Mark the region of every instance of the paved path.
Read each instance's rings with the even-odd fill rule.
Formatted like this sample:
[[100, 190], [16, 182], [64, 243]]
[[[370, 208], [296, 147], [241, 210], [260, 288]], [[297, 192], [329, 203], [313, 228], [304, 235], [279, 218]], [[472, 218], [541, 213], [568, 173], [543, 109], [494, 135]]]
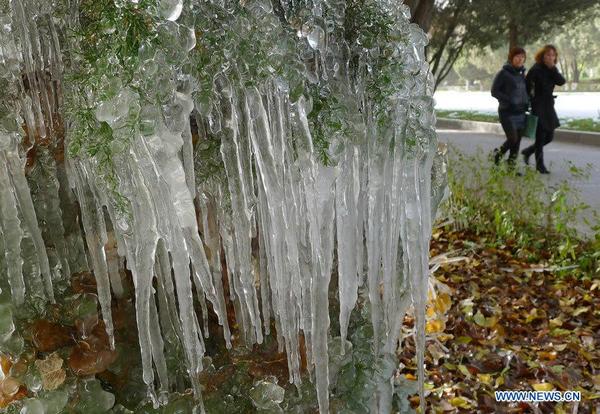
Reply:
[[[545, 161], [552, 174], [542, 176], [550, 185], [568, 181], [571, 187], [576, 189], [580, 192], [581, 201], [588, 205], [600, 214], [600, 147], [595, 147], [553, 142], [545, 147]], [[440, 142], [447, 143], [467, 154], [473, 154], [482, 149], [486, 155], [503, 142], [504, 136], [493, 134], [489, 134], [460, 130], [437, 129]], [[569, 169], [569, 161], [575, 166], [581, 169], [586, 169], [590, 172], [588, 177], [575, 179]], [[578, 228], [585, 234], [591, 235], [590, 228], [583, 223], [584, 217], [589, 219], [593, 216], [591, 211], [580, 216]], [[520, 145], [522, 149], [533, 141], [524, 138]], [[521, 156], [519, 156], [520, 169], [524, 167]]]

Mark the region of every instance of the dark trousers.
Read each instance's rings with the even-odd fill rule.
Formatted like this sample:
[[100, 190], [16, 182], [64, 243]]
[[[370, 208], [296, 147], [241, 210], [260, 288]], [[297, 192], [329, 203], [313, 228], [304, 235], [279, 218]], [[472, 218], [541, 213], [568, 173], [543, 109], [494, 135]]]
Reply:
[[543, 158], [543, 147], [552, 141], [554, 136], [554, 130], [549, 130], [542, 127], [538, 125], [536, 132], [536, 138], [534, 144], [530, 146], [523, 150], [523, 153], [528, 156], [535, 154], [536, 164], [541, 167], [544, 163]]
[[500, 154], [504, 154], [509, 151], [508, 163], [513, 163], [517, 157], [523, 132], [523, 130], [515, 128], [515, 126], [508, 123], [502, 123], [503, 129], [506, 135], [506, 139], [499, 149]]

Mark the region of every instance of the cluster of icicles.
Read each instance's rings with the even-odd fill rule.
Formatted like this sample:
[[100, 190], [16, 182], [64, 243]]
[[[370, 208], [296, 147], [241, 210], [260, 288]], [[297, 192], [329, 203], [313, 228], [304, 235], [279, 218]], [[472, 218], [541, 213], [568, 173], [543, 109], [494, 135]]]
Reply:
[[[63, 160], [51, 156], [62, 143], [53, 141], [59, 134], [65, 71], [51, 1], [42, 6], [33, 0], [15, 0], [3, 5], [0, 50], [0, 77], [7, 101], [0, 110], [0, 245], [4, 250], [1, 273], [7, 275], [15, 304], [22, 304], [28, 295], [41, 295], [53, 302], [53, 281], [68, 278], [74, 270], [89, 266], [97, 281], [98, 297], [107, 332], [112, 340], [111, 297], [122, 295], [121, 276], [124, 265], [131, 273], [135, 286], [135, 302], [144, 380], [156, 402], [170, 389], [163, 344], [165, 335], [175, 335], [184, 347], [189, 376], [196, 394], [200, 399], [199, 375], [205, 350], [203, 336], [208, 334], [207, 300], [223, 328], [224, 341], [230, 348], [233, 333], [227, 322], [225, 290], [229, 290], [241, 339], [249, 346], [263, 341], [274, 319], [278, 344], [287, 354], [290, 382], [300, 384], [300, 334], [305, 342], [310, 376], [316, 384], [320, 412], [328, 413], [328, 385], [329, 287], [333, 272], [338, 284], [340, 335], [346, 338], [350, 315], [356, 304], [359, 285], [368, 288], [376, 354], [394, 354], [399, 342], [403, 318], [409, 306], [415, 305], [420, 374], [423, 368], [424, 321], [428, 268], [428, 248], [432, 214], [440, 188], [432, 188], [432, 171], [436, 184], [435, 149], [430, 85], [423, 57], [424, 35], [400, 13], [393, 16], [412, 39], [404, 50], [410, 80], [387, 112], [392, 124], [383, 126], [375, 120], [376, 105], [365, 100], [365, 84], [350, 74], [335, 40], [320, 26], [296, 38], [314, 52], [314, 81], [325, 82], [356, 111], [346, 114], [356, 124], [351, 137], [331, 137], [334, 155], [328, 165], [323, 165], [313, 143], [314, 132], [308, 118], [312, 103], [303, 96], [292, 102], [286, 80], [274, 76], [254, 87], [231, 81], [225, 72], [214, 79], [214, 105], [220, 109], [218, 115], [199, 110], [190, 90], [173, 90], [169, 111], [156, 107], [151, 134], [136, 132], [128, 137], [128, 147], [113, 159], [120, 193], [128, 200], [129, 215], [118, 212], [104, 181], [97, 179], [95, 159], [82, 156]], [[196, 180], [195, 175], [204, 167], [194, 154], [192, 117], [198, 126], [200, 142], [208, 132], [219, 138], [224, 180]], [[95, 114], [118, 134], [124, 119], [139, 97], [126, 86], [111, 100], [99, 105]], [[26, 179], [25, 150], [39, 146], [37, 163], [43, 166], [35, 196]], [[164, 1], [165, 24], [173, 25], [186, 10], [185, 1]], [[84, 235], [63, 220], [68, 205], [77, 200]], [[377, 400], [378, 412], [391, 411], [392, 384], [382, 383]], [[203, 324], [199, 322], [194, 303], [201, 304]], [[316, 17], [325, 6], [315, 2], [312, 10]], [[206, 132], [203, 126], [217, 123], [219, 130]], [[66, 141], [69, 137], [69, 125], [66, 121]], [[172, 114], [167, 123], [164, 112]]]

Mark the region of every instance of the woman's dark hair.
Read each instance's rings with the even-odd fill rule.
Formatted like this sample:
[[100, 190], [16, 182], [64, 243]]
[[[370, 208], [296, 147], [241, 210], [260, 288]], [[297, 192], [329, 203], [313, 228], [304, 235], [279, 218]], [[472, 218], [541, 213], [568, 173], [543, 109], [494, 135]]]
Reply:
[[548, 44], [539, 49], [535, 55], [535, 59], [536, 63], [542, 64], [544, 56], [548, 51], [552, 50], [554, 51], [556, 56], [555, 60], [555, 64], [557, 63], [558, 57], [558, 52], [555, 46], [550, 44]]
[[521, 54], [526, 56], [526, 53], [524, 49], [520, 47], [514, 47], [510, 49], [508, 56], [508, 62], [511, 63], [514, 57]]

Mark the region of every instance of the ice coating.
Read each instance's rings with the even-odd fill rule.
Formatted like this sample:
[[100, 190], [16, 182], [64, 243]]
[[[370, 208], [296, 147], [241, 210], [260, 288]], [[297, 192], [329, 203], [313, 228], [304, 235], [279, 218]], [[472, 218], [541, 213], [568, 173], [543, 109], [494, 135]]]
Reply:
[[[443, 191], [443, 162], [433, 162], [437, 144], [434, 128], [431, 82], [424, 57], [425, 33], [408, 22], [407, 7], [390, 0], [368, 0], [360, 4], [340, 2], [297, 2], [160, 0], [154, 6], [127, 0], [115, 0], [114, 12], [103, 27], [106, 43], [89, 62], [84, 54], [87, 23], [104, 15], [91, 2], [44, 4], [36, 0], [1, 2], [0, 86], [15, 102], [0, 107], [0, 241], [6, 252], [1, 261], [17, 305], [40, 291], [52, 301], [52, 279], [68, 279], [75, 267], [89, 267], [96, 279], [98, 300], [107, 332], [113, 344], [112, 298], [125, 295], [120, 274], [132, 275], [143, 377], [155, 405], [171, 387], [165, 356], [167, 341], [180, 341], [191, 386], [201, 401], [200, 375], [209, 325], [209, 312], [214, 312], [227, 347], [261, 344], [274, 326], [279, 347], [286, 352], [290, 382], [299, 385], [307, 377], [315, 384], [320, 412], [329, 412], [329, 338], [341, 335], [340, 352], [345, 353], [351, 314], [359, 302], [359, 286], [367, 290], [375, 356], [392, 362], [400, 340], [403, 317], [410, 306], [415, 305], [417, 357], [422, 396], [429, 239], [432, 217]], [[380, 381], [371, 406], [379, 413], [391, 412], [393, 371]], [[138, 42], [119, 47], [120, 22], [139, 18]], [[83, 233], [73, 237], [69, 203], [77, 200]], [[25, 166], [30, 148], [43, 149], [32, 165], [47, 166], [40, 176]], [[49, 206], [49, 214], [37, 218], [32, 196]], [[72, 260], [67, 257], [85, 242], [88, 260]], [[339, 314], [331, 316], [330, 301], [334, 295], [339, 301]], [[227, 303], [234, 309], [236, 328], [229, 327]], [[332, 332], [330, 318], [339, 319], [339, 332]], [[82, 34], [76, 40], [63, 34], [72, 29]], [[45, 183], [34, 190], [25, 177]], [[309, 375], [300, 368], [304, 351]]]
[[[22, 92], [24, 81], [28, 82], [28, 89], [35, 90], [37, 80], [33, 76], [24, 80], [18, 71], [21, 63], [35, 73], [40, 64], [35, 69], [31, 48], [36, 46], [30, 42], [28, 25], [35, 23], [21, 21], [18, 17], [14, 20], [22, 25], [10, 24], [12, 14], [2, 14], [1, 19], [3, 26], [0, 35], [0, 84], [2, 88], [4, 101], [0, 107], [0, 158], [2, 163], [0, 183], [2, 193], [0, 197], [2, 230], [5, 248], [4, 256], [7, 264], [7, 271], [12, 293], [16, 303], [22, 303], [27, 285], [38, 294], [53, 301], [52, 275], [47, 254], [29, 186], [25, 176], [25, 167], [19, 142], [21, 130], [19, 126], [19, 120], [31, 121], [40, 107], [40, 96], [47, 99], [46, 90], [35, 94], [37, 100], [31, 104], [31, 99], [27, 99]], [[32, 131], [39, 127], [36, 135], [43, 137], [45, 133], [44, 120], [39, 118], [34, 122], [28, 123], [27, 128]], [[27, 238], [33, 246], [33, 252], [22, 252], [21, 243]], [[15, 4], [15, 13], [20, 17], [24, 12], [21, 4]], [[23, 40], [19, 49], [19, 42], [15, 39], [17, 32]], [[26, 258], [32, 258], [29, 266], [23, 267]], [[6, 4], [2, 9], [8, 9]]]

